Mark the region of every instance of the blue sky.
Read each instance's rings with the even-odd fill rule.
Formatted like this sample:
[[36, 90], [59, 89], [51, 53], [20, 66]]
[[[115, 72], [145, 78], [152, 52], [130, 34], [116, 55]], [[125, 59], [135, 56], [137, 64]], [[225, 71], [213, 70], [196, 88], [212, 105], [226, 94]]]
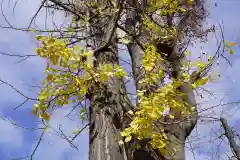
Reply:
[[[32, 96], [37, 96], [34, 92], [37, 89], [28, 87], [31, 85], [39, 84], [43, 78], [43, 73], [44, 65], [43, 61], [38, 58], [31, 58], [21, 63], [16, 64], [14, 63], [20, 59], [6, 56], [0, 56], [0, 79], [12, 84], [27, 95]], [[209, 85], [208, 89], [214, 93], [215, 97], [208, 96], [201, 100], [201, 107], [205, 108], [211, 106], [218, 104], [221, 99], [224, 98], [224, 102], [239, 101], [240, 84], [238, 80], [240, 76], [238, 73], [240, 61], [239, 49], [237, 47], [236, 52], [233, 56], [228, 56], [232, 64], [232, 68], [224, 61], [220, 61], [220, 66], [215, 69], [220, 72], [222, 77], [218, 82]], [[33, 150], [40, 135], [41, 131], [31, 131], [14, 126], [8, 122], [0, 119], [0, 160], [17, 158], [29, 155]], [[76, 140], [76, 144], [79, 146], [79, 150], [74, 149], [64, 140], [57, 136], [47, 133], [44, 138], [34, 157], [34, 160], [71, 160], [78, 159], [87, 160], [88, 150], [88, 141], [87, 130]], [[216, 159], [220, 156], [227, 160], [225, 153], [230, 154], [228, 146], [224, 143], [219, 147], [217, 147], [219, 141], [214, 140], [214, 132], [220, 133], [219, 123], [209, 123], [203, 124], [200, 122], [190, 138], [192, 142], [192, 148], [196, 148], [194, 155], [189, 149], [190, 148], [189, 142], [186, 146], [186, 159], [191, 160], [195, 158], [198, 160], [205, 158]], [[0, 85], [0, 116], [10, 121], [14, 121], [18, 124], [29, 127], [39, 127], [38, 119], [30, 113], [34, 102], [28, 102], [23, 106], [14, 111], [14, 108], [24, 101], [24, 98], [22, 97], [13, 90], [5, 85]], [[240, 45], [240, 23], [237, 19], [240, 14], [239, 8], [240, 4], [240, 0], [218, 0], [218, 8], [210, 7], [211, 16], [207, 19], [210, 24], [216, 24], [217, 21], [223, 21], [225, 37], [226, 40], [236, 40]], [[0, 52], [6, 52], [12, 54], [34, 54], [35, 42], [35, 34], [0, 28]], [[15, 27], [27, 27], [30, 19], [36, 10], [39, 4], [37, 0], [31, 0], [19, 1], [15, 10], [15, 18], [13, 18], [13, 12], [12, 8], [15, 1], [11, 0], [9, 5], [7, 0], [3, 3], [4, 14]], [[81, 122], [78, 120], [72, 121], [64, 117], [71, 109], [69, 106], [57, 111], [50, 121], [50, 125], [56, 128], [63, 124], [63, 130], [66, 135], [71, 135], [71, 132], [75, 130]], [[210, 115], [217, 117], [221, 114], [229, 119], [230, 124], [235, 130], [239, 132], [240, 128], [238, 124], [240, 121], [240, 115], [236, 106], [229, 106], [218, 107], [208, 112]], [[205, 47], [209, 54], [213, 53], [216, 49], [214, 39], [210, 36], [210, 40]], [[58, 26], [63, 22], [68, 22], [64, 16], [60, 13], [53, 17]], [[36, 22], [36, 27], [44, 27], [45, 17], [44, 11], [38, 18]], [[4, 18], [0, 15], [0, 25], [6, 26]], [[50, 16], [47, 23], [50, 28], [52, 25]], [[193, 52], [199, 53], [197, 47]], [[213, 157], [212, 153], [219, 152]], [[211, 1], [213, 4], [215, 1]]]

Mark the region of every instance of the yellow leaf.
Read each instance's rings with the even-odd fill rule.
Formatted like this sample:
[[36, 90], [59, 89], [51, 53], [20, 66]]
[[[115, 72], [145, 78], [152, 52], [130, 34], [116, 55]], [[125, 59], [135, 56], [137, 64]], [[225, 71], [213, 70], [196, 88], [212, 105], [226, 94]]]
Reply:
[[48, 81], [52, 81], [54, 78], [52, 74], [48, 74], [50, 75], [47, 75], [46, 80]]
[[50, 119], [50, 115], [46, 113], [40, 113], [39, 116], [39, 118], [43, 119], [47, 121], [51, 120]]
[[30, 32], [35, 32], [37, 31], [33, 28], [30, 28]]
[[37, 114], [38, 110], [39, 109], [38, 104], [34, 104], [34, 107], [32, 112], [35, 116]]
[[203, 78], [199, 80], [196, 82], [197, 87], [198, 86], [201, 86], [206, 84], [208, 82], [208, 78]]
[[109, 80], [108, 79], [108, 76], [104, 73], [100, 73], [101, 79], [105, 81]]
[[40, 84], [44, 85], [45, 83], [45, 81], [41, 81], [43, 82]]
[[208, 59], [211, 64], [213, 61], [213, 56], [209, 56], [209, 59]]
[[122, 43], [126, 44], [130, 43], [130, 40], [126, 38], [123, 38], [122, 41]]
[[125, 138], [125, 142], [127, 142], [131, 141], [132, 137], [133, 136], [128, 136]]
[[36, 38], [38, 41], [42, 40], [43, 37], [41, 35], [37, 35]]
[[75, 45], [74, 48], [74, 50], [80, 51], [81, 49], [82, 48], [78, 45]]
[[120, 134], [122, 137], [127, 136], [127, 133], [123, 131], [123, 132], [120, 133]]
[[185, 9], [181, 7], [182, 8], [179, 8], [180, 13], [183, 13], [187, 10]]
[[166, 150], [163, 146], [162, 148], [159, 148], [160, 153], [164, 156], [166, 155]]
[[72, 134], [76, 134], [75, 135], [80, 133], [80, 130], [76, 129], [78, 130], [73, 131]]
[[231, 55], [234, 54], [234, 51], [231, 47], [229, 50], [229, 54]]
[[236, 47], [237, 46], [236, 42], [233, 41], [231, 44], [231, 46]]
[[185, 55], [192, 56], [192, 51], [191, 53], [188, 49], [185, 54]]
[[141, 145], [140, 144], [136, 144], [136, 149], [140, 149], [141, 147]]
[[157, 119], [161, 116], [156, 112], [151, 112], [153, 113], [149, 113], [149, 116], [153, 119]]
[[42, 120], [43, 116], [43, 113], [40, 113], [39, 115], [39, 119], [40, 117]]
[[49, 130], [47, 126], [44, 130], [45, 132], [49, 132], [47, 131]]
[[127, 113], [131, 115], [133, 115], [134, 114], [132, 110], [129, 110]]
[[197, 66], [200, 68], [204, 68], [206, 65], [206, 63], [202, 61], [201, 60], [198, 64], [197, 62]]
[[169, 116], [172, 120], [174, 117], [174, 115], [170, 114]]
[[229, 41], [224, 41], [225, 46], [228, 48], [230, 47], [229, 43], [227, 42]]
[[192, 88], [195, 89], [197, 87], [196, 84], [192, 84]]
[[124, 143], [121, 139], [118, 143], [119, 145], [123, 145]]

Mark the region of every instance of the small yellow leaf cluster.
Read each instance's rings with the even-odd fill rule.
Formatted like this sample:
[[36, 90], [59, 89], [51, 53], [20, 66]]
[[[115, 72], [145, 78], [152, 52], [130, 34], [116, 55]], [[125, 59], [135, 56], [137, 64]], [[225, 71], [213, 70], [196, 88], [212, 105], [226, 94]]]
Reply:
[[114, 65], [110, 64], [106, 63], [108, 64], [101, 65], [103, 64], [100, 64], [98, 69], [98, 73], [95, 73], [95, 75], [99, 75], [99, 79], [104, 80], [102, 81], [107, 81], [109, 77], [113, 76], [117, 76], [115, 77], [119, 78], [123, 77], [128, 78], [126, 75], [126, 73], [119, 65], [115, 64]]
[[[150, 4], [149, 10], [153, 11], [157, 10], [160, 14], [164, 16], [165, 15], [170, 14], [170, 15], [177, 12], [177, 11], [181, 13], [185, 11], [186, 10], [179, 5], [180, 4], [180, 0], [150, 0], [149, 4]], [[188, 2], [189, 4], [192, 2]]]
[[204, 77], [198, 80], [194, 83], [192, 85], [193, 88], [198, 88], [196, 87], [202, 86], [206, 84], [208, 84], [206, 83], [210, 80], [206, 77]]
[[152, 45], [148, 45], [145, 51], [145, 55], [143, 57], [142, 61], [145, 71], [145, 78], [139, 83], [145, 83], [149, 85], [151, 85], [158, 82], [163, 78], [165, 74], [163, 70], [160, 68], [162, 67], [161, 64], [163, 64], [163, 60], [164, 61], [159, 53], [157, 53], [156, 48], [156, 46]]
[[146, 72], [150, 72], [154, 67], [156, 63], [156, 60], [160, 58], [160, 54], [158, 52], [157, 54], [156, 47], [153, 45], [151, 45], [147, 47], [145, 51], [145, 54], [143, 58], [143, 65], [146, 71]]
[[224, 41], [224, 43], [226, 47], [229, 52], [230, 55], [234, 54], [234, 49], [233, 51], [232, 47], [237, 47], [237, 43], [234, 41], [230, 44], [229, 45], [228, 41]]

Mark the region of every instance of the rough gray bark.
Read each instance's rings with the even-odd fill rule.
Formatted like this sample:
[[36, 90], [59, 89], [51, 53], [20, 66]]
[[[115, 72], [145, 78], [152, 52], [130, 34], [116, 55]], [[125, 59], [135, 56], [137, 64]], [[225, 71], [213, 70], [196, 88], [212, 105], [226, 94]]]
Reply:
[[[121, 141], [120, 132], [123, 128], [123, 115], [129, 106], [129, 100], [125, 96], [120, 93], [126, 89], [122, 86], [123, 82], [122, 79], [118, 79], [117, 77], [110, 77], [103, 85], [99, 86], [94, 86], [90, 92], [91, 107], [90, 118], [90, 137], [89, 160], [126, 160], [126, 154], [123, 146], [119, 145], [120, 139]], [[118, 53], [116, 39], [116, 24], [119, 18], [122, 8], [121, 3], [119, 3], [119, 6], [114, 6], [120, 10], [117, 12], [113, 12], [107, 1], [97, 1], [100, 8], [110, 8], [103, 11], [106, 13], [111, 14], [111, 16], [102, 19], [97, 22], [91, 22], [90, 25], [91, 31], [99, 34], [93, 38], [94, 44], [93, 48], [95, 48], [94, 55], [96, 59], [95, 64], [95, 68], [98, 69], [99, 65], [109, 63], [113, 65], [118, 63]]]
[[233, 150], [234, 154], [238, 160], [240, 160], [240, 146], [238, 146], [234, 138], [234, 135], [231, 128], [229, 126], [226, 119], [224, 118], [220, 118], [220, 120], [225, 132], [225, 136], [226, 136], [230, 144], [231, 149]]

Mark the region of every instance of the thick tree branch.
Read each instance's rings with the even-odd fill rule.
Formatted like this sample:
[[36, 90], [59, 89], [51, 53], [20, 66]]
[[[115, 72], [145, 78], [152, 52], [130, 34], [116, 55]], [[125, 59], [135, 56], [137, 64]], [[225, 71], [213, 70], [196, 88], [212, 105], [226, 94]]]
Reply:
[[113, 13], [113, 16], [110, 24], [107, 30], [110, 32], [106, 33], [106, 42], [104, 42], [104, 44], [100, 46], [93, 51], [94, 54], [96, 54], [104, 50], [110, 46], [111, 44], [112, 39], [117, 27], [117, 23], [120, 18], [120, 16], [121, 14], [124, 1], [125, 0], [120, 1], [118, 4], [117, 11]]

